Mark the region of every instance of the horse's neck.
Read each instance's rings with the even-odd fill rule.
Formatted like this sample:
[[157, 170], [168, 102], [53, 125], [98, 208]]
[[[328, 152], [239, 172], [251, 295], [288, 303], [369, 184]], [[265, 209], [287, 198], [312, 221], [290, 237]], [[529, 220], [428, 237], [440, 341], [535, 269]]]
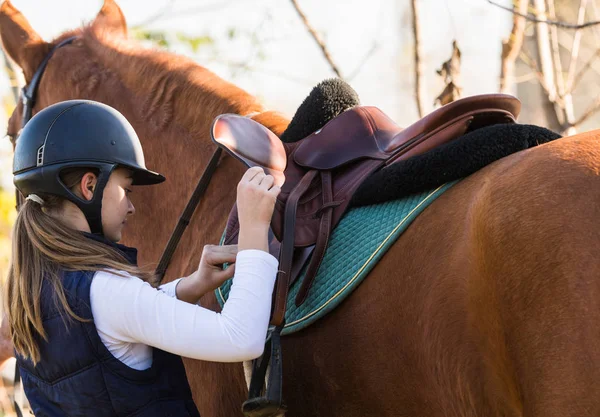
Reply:
[[[222, 79], [215, 74], [188, 58], [167, 52], [144, 49], [128, 41], [109, 38], [97, 39], [92, 31], [86, 33], [86, 44], [91, 51], [95, 60], [110, 71], [116, 73], [124, 87], [142, 99], [137, 104], [140, 110], [138, 117], [155, 126], [159, 130], [167, 128], [172, 123], [183, 127], [195, 137], [207, 137], [210, 124], [217, 115], [225, 113], [234, 113], [243, 115], [263, 113], [264, 107], [256, 98], [240, 88]], [[270, 128], [279, 133], [287, 126], [287, 119], [270, 111], [270, 116], [264, 118]]]
[[[210, 125], [216, 116], [223, 113], [252, 114], [253, 119], [280, 135], [287, 126], [288, 120], [276, 112], [266, 112], [253, 96], [225, 81], [186, 58], [160, 52], [106, 45], [99, 42], [88, 42], [96, 60], [117, 76], [125, 91], [120, 91], [118, 95], [110, 91], [110, 101], [130, 119], [141, 139], [148, 168], [164, 173], [168, 183], [157, 187], [143, 187], [139, 194], [138, 206], [147, 201], [152, 204], [144, 204], [132, 220], [130, 229], [126, 234], [126, 243], [139, 248], [142, 263], [157, 262], [175, 224], [215, 148], [210, 139]], [[243, 166], [229, 157], [224, 157], [180, 244], [181, 250], [177, 251], [168, 272], [168, 280], [189, 273], [197, 266], [203, 245], [217, 243], [235, 197], [236, 185], [244, 171]]]

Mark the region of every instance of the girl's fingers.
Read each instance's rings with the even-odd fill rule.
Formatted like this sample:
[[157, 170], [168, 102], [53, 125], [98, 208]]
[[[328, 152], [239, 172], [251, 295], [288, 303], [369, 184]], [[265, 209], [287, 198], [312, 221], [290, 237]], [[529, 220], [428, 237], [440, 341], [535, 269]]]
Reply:
[[218, 266], [224, 263], [230, 263], [235, 262], [237, 255], [237, 245], [226, 245], [222, 246], [214, 245], [206, 245], [203, 250], [201, 261], [208, 265], [214, 266]]
[[281, 190], [279, 186], [275, 185], [273, 185], [267, 192], [275, 197], [277, 197], [278, 196]]
[[253, 167], [248, 169], [244, 174], [240, 182], [249, 182], [254, 179], [255, 176], [259, 174], [263, 174], [264, 176], [264, 172], [262, 168], [257, 166], [258, 167]]
[[260, 184], [260, 185], [268, 190], [269, 189], [272, 187], [275, 181], [274, 177], [270, 175], [266, 175], [262, 180]]
[[230, 264], [226, 269], [215, 274], [218, 278], [219, 282], [223, 282], [229, 279], [233, 278], [235, 271], [235, 264]]

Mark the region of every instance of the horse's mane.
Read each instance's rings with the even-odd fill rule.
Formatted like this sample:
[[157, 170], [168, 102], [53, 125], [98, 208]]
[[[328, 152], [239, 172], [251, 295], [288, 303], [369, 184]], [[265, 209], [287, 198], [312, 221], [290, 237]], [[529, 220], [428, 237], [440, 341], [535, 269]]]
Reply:
[[109, 32], [101, 32], [91, 24], [75, 30], [65, 32], [53, 41], [52, 46], [71, 36], [76, 36], [75, 45], [84, 47], [90, 59], [86, 64], [79, 61], [71, 84], [87, 91], [82, 91], [82, 96], [86, 96], [102, 82], [110, 79], [113, 84], [117, 83], [134, 94], [136, 116], [156, 133], [160, 133], [169, 125], [185, 126], [188, 133], [195, 136], [207, 134], [207, 114], [214, 115], [231, 112], [240, 114], [259, 113], [264, 112], [264, 107], [256, 98], [240, 88], [222, 79], [212, 72], [186, 57], [166, 51], [143, 47], [139, 42], [116, 36]]

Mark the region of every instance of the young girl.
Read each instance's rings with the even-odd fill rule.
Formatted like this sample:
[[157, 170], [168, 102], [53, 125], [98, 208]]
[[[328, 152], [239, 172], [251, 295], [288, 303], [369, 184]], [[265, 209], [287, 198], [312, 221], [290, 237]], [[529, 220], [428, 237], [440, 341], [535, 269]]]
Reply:
[[[146, 169], [141, 145], [132, 127], [122, 115], [108, 106], [92, 101], [75, 100], [58, 103], [39, 112], [25, 127], [17, 141], [14, 159], [14, 183], [26, 199], [19, 212], [14, 229], [12, 262], [6, 288], [7, 316], [26, 395], [36, 416], [199, 416], [190, 391], [180, 356], [210, 361], [235, 362], [256, 358], [262, 354], [270, 313], [271, 299], [278, 263], [267, 251], [268, 227], [279, 190], [272, 177], [257, 168], [249, 169], [238, 184], [237, 197], [240, 225], [238, 247], [204, 247], [198, 271], [156, 289], [146, 282], [153, 277], [136, 266], [136, 249], [117, 244], [128, 217], [136, 212], [128, 196], [132, 185], [148, 185], [163, 182], [165, 177]], [[195, 305], [201, 296], [233, 276], [233, 285], [229, 298], [220, 314]], [[223, 271], [219, 266], [226, 262], [236, 265]]]

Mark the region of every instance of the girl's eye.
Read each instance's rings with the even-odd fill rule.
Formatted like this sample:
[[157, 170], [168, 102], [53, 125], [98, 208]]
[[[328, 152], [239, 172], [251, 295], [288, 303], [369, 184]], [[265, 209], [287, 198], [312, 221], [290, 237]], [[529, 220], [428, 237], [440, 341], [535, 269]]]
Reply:
[[125, 188], [125, 191], [127, 195], [133, 192], [132, 191], [132, 190], [127, 188]]

